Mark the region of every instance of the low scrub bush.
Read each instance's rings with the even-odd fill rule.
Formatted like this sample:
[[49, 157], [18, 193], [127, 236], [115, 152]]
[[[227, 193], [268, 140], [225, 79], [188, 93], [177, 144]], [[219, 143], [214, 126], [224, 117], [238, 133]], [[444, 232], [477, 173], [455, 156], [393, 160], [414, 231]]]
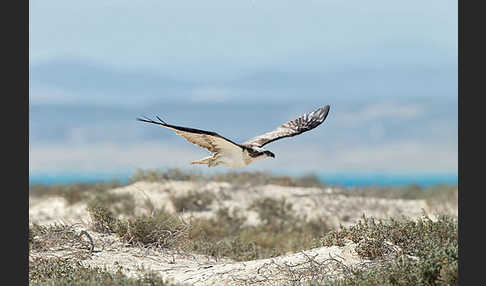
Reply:
[[78, 233], [71, 226], [64, 224], [41, 225], [35, 224], [30, 224], [28, 234], [29, 251], [42, 252], [61, 250], [65, 250], [69, 252], [65, 254], [67, 255], [75, 256], [79, 258], [87, 258], [92, 252], [94, 248], [93, 242], [91, 237], [85, 230]]
[[186, 194], [182, 195], [172, 195], [170, 198], [173, 203], [175, 208], [177, 212], [190, 211], [201, 211], [208, 210], [208, 206], [214, 201], [216, 197], [213, 193], [205, 192], [190, 191]]
[[318, 238], [329, 231], [330, 227], [324, 218], [309, 220], [303, 217], [294, 216], [292, 205], [283, 200], [264, 198], [253, 203], [251, 208], [258, 212], [262, 223], [258, 225], [245, 225], [246, 219], [237, 208], [230, 211], [226, 208], [220, 209], [214, 218], [206, 219], [199, 218], [191, 220], [192, 227], [189, 243], [192, 250], [217, 257], [225, 256], [240, 261], [274, 257], [280, 255], [310, 248]]
[[246, 171], [238, 172], [230, 172], [215, 174], [212, 175], [180, 170], [172, 168], [173, 169], [161, 170], [145, 170], [139, 169], [130, 177], [130, 182], [144, 181], [155, 182], [161, 182], [169, 180], [182, 181], [206, 181], [228, 182], [235, 185], [261, 185], [272, 184], [284, 186], [303, 187], [325, 187], [324, 183], [314, 174], [309, 174], [298, 177], [294, 177], [282, 175], [277, 175], [266, 172], [255, 171], [251, 172]]
[[383, 258], [391, 252], [389, 243], [400, 248], [395, 254], [395, 258], [386, 260], [382, 263], [370, 268], [355, 269], [352, 274], [335, 281], [329, 281], [323, 285], [458, 285], [458, 237], [457, 218], [441, 214], [436, 221], [426, 216], [418, 220], [413, 220], [408, 218], [383, 220], [363, 217], [358, 224], [329, 233], [321, 239], [321, 245], [327, 246], [334, 245], [343, 245], [346, 238], [358, 244], [356, 248], [357, 253], [367, 259], [378, 259]]
[[186, 224], [181, 218], [170, 214], [162, 210], [155, 211], [150, 215], [145, 215], [130, 217], [126, 219], [120, 219], [115, 217], [113, 213], [108, 208], [98, 205], [88, 208], [92, 221], [92, 227], [94, 231], [109, 233], [114, 233], [127, 243], [135, 246], [167, 248], [182, 246], [185, 242], [189, 233], [190, 225]]
[[40, 184], [36, 184], [29, 186], [29, 196], [35, 197], [58, 196], [63, 197], [68, 204], [74, 204], [80, 202], [89, 198], [91, 194], [94, 194], [102, 192], [122, 186], [122, 184], [117, 180], [107, 182], [87, 183], [59, 184], [50, 185]]
[[132, 194], [126, 193], [120, 193], [104, 191], [100, 191], [91, 194], [91, 198], [87, 200], [87, 208], [89, 209], [94, 208], [98, 206], [104, 206], [108, 208], [113, 215], [117, 216], [121, 214], [128, 215], [134, 215], [135, 211], [135, 200]]
[[164, 286], [175, 285], [164, 279], [154, 272], [146, 272], [135, 278], [126, 276], [119, 268], [117, 271], [109, 271], [104, 268], [84, 266], [79, 260], [63, 258], [34, 258], [29, 260], [29, 285], [75, 285], [80, 286], [103, 285], [135, 286], [142, 285]]

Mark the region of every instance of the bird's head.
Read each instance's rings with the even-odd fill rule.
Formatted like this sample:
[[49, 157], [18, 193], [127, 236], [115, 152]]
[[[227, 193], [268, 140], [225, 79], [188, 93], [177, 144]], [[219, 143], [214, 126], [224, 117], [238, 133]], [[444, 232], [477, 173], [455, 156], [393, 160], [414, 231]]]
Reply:
[[253, 146], [248, 149], [248, 151], [249, 155], [254, 158], [262, 159], [270, 157], [273, 158], [275, 158], [275, 154], [270, 151], [264, 149], [260, 147]]
[[274, 152], [273, 154], [271, 151], [266, 150], [263, 152], [264, 156], [268, 157], [275, 158]]

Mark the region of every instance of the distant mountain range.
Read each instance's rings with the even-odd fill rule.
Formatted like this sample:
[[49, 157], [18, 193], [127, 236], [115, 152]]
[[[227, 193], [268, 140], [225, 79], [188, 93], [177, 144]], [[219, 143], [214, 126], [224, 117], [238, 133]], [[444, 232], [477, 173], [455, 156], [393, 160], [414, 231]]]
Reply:
[[[160, 74], [148, 71], [124, 71], [92, 63], [72, 61], [55, 61], [32, 66], [30, 70], [30, 110], [29, 117], [30, 167], [32, 171], [40, 171], [85, 165], [91, 170], [106, 168], [106, 164], [99, 162], [101, 156], [89, 158], [84, 153], [96, 154], [102, 146], [111, 146], [113, 154], [105, 152], [101, 154], [115, 157], [121, 169], [130, 161], [130, 167], [165, 166], [178, 162], [185, 163], [186, 158], [172, 157], [169, 150], [157, 150], [157, 145], [181, 151], [180, 156], [205, 153], [171, 132], [137, 122], [135, 118], [141, 115], [161, 117], [169, 123], [215, 131], [236, 141], [242, 141], [272, 129], [280, 124], [325, 104], [331, 104], [331, 111], [325, 123], [311, 133], [283, 141], [268, 147], [279, 152], [276, 161], [262, 164], [265, 169], [285, 163], [291, 168], [316, 167], [347, 172], [365, 169], [374, 170], [409, 170], [457, 172], [457, 71], [450, 69], [416, 69], [410, 67], [391, 71], [386, 69], [366, 69], [342, 70], [334, 74], [330, 71], [317, 72], [279, 71], [273, 69], [263, 70], [220, 81], [202, 81], [178, 78], [175, 74]], [[136, 164], [147, 162], [148, 166], [136, 166], [132, 163], [145, 156], [144, 149], [162, 153]], [[306, 162], [305, 158], [314, 159], [313, 163]], [[123, 152], [129, 148], [132, 153]], [[285, 149], [286, 155], [280, 156]]]

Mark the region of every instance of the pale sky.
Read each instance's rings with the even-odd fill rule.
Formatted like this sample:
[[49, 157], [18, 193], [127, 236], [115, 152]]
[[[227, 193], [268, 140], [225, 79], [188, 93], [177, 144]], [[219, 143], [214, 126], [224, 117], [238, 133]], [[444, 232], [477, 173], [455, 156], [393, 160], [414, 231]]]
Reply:
[[457, 1], [440, 0], [422, 1], [233, 1], [214, 0], [196, 1], [29, 1], [29, 38], [30, 142], [29, 167], [32, 172], [44, 171], [143, 168], [162, 166], [182, 166], [206, 153], [166, 130], [155, 130], [134, 121], [140, 115], [159, 115], [171, 122], [222, 132], [230, 138], [245, 140], [319, 106], [331, 104], [331, 114], [324, 124], [304, 137], [275, 144], [279, 161], [261, 162], [255, 168], [273, 169], [284, 165], [291, 169], [317, 169], [330, 172], [364, 170], [387, 171], [457, 172]]
[[97, 63], [126, 70], [149, 70], [203, 80], [207, 77], [218, 80], [235, 77], [245, 72], [258, 71], [263, 68], [287, 66], [302, 71], [327, 70], [343, 65], [360, 66], [364, 63], [378, 67], [390, 64], [455, 67], [457, 59], [457, 1], [443, 0], [421, 1], [339, 1], [256, 1], [251, 0], [235, 1], [216, 0], [194, 1], [101, 1], [86, 0], [77, 2], [63, 1], [30, 1], [29, 22], [29, 56], [31, 66], [48, 61], [62, 59], [75, 59]]

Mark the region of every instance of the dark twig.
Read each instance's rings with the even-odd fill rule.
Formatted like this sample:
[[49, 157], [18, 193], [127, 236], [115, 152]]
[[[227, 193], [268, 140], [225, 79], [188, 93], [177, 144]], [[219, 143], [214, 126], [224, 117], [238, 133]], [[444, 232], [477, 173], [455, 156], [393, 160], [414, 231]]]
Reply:
[[91, 245], [90, 250], [90, 254], [93, 253], [94, 249], [94, 244], [93, 240], [89, 234], [85, 231], [83, 231], [85, 230], [81, 231], [78, 237], [79, 237], [80, 239], [83, 234], [87, 236], [89, 240]]

